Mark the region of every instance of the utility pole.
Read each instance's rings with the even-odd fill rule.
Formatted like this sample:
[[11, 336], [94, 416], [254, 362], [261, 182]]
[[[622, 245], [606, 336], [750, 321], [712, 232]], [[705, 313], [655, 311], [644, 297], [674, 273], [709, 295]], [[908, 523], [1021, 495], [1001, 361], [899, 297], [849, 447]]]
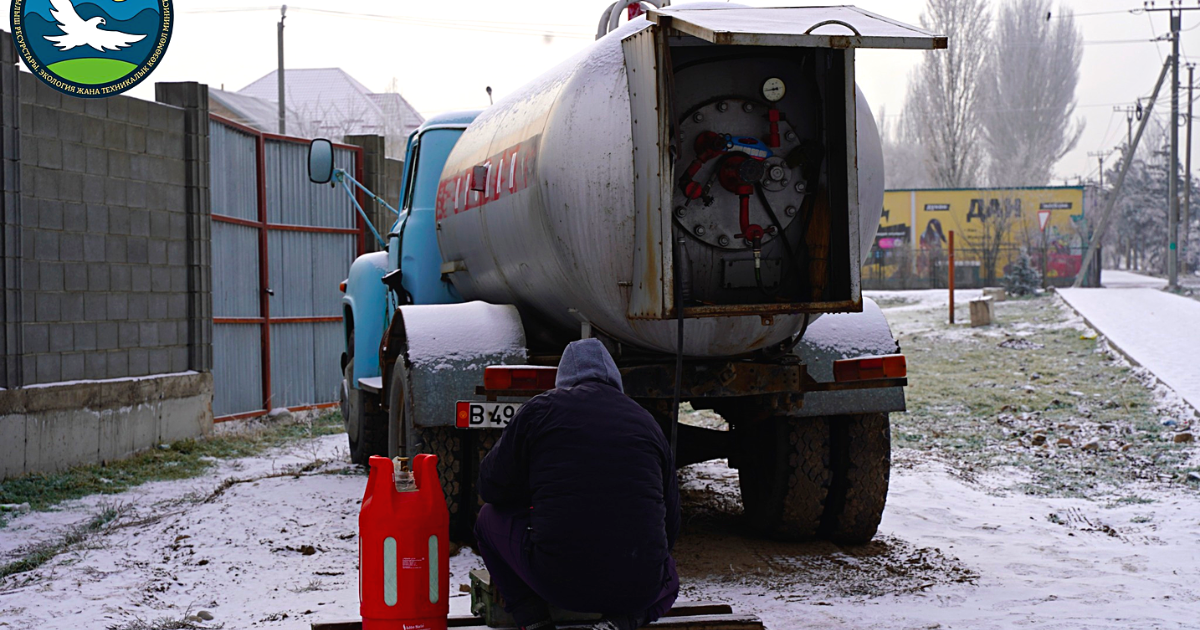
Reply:
[[1180, 203], [1178, 186], [1179, 182], [1179, 93], [1180, 89], [1179, 76], [1179, 62], [1180, 34], [1183, 11], [1200, 10], [1200, 6], [1184, 7], [1184, 0], [1169, 0], [1169, 6], [1157, 9], [1153, 0], [1144, 2], [1144, 11], [1149, 12], [1169, 12], [1172, 47], [1172, 110], [1170, 130], [1170, 152], [1168, 190], [1168, 216], [1167, 271], [1170, 290], [1178, 290], [1178, 245], [1179, 209]]
[[1194, 71], [1196, 63], [1188, 63], [1188, 102], [1185, 169], [1185, 182], [1184, 199], [1182, 213], [1182, 224], [1183, 228], [1180, 240], [1180, 250], [1182, 254], [1180, 269], [1185, 275], [1189, 273], [1188, 264], [1188, 251], [1191, 216], [1190, 209], [1190, 193], [1192, 185], [1192, 142]]
[[1168, 212], [1168, 236], [1167, 269], [1169, 289], [1178, 290], [1178, 255], [1177, 244], [1178, 240], [1179, 194], [1178, 187], [1179, 149], [1179, 47], [1182, 13], [1171, 11], [1170, 18], [1172, 45], [1172, 113], [1171, 117], [1170, 170], [1168, 188], [1169, 201]]
[[286, 109], [284, 55], [284, 22], [286, 15], [287, 5], [281, 5], [281, 16], [277, 30], [278, 54], [278, 68], [277, 72], [278, 86], [278, 132], [281, 136], [286, 134]]
[[1103, 192], [1104, 184], [1104, 163], [1108, 153], [1102, 152], [1089, 152], [1089, 157], [1094, 157], [1098, 159], [1099, 163], [1099, 187], [1102, 193]]
[[1128, 173], [1136, 148], [1140, 142], [1166, 77], [1173, 60], [1168, 58], [1165, 62], [1132, 144], [1126, 147], [1124, 156], [1113, 191], [1108, 197], [1104, 211], [1094, 229], [1089, 219], [1091, 233], [1089, 243], [1082, 262], [1082, 267], [1073, 284], [1073, 288], [1079, 288], [1089, 273], [1092, 264], [1098, 264], [1095, 260], [1097, 250], [1110, 223], [1114, 207]]
[[[1135, 120], [1135, 115], [1140, 109], [1140, 103], [1137, 107], [1133, 106], [1117, 106], [1112, 109], [1116, 113], [1121, 113], [1125, 114], [1127, 121], [1127, 141], [1126, 146], [1129, 146], [1132, 142], [1133, 123]], [[1136, 119], [1140, 121], [1140, 116]]]

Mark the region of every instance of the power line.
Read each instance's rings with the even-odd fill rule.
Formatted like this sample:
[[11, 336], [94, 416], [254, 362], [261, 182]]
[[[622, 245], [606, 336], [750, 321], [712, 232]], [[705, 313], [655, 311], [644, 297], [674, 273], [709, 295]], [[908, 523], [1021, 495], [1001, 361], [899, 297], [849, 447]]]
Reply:
[[1099, 40], [1083, 41], [1084, 46], [1091, 45], [1127, 44], [1138, 43], [1157, 43], [1165, 40], [1157, 37], [1152, 39], [1134, 39], [1112, 40]]
[[[1152, 16], [1147, 12], [1146, 14], [1151, 31], [1157, 41], [1159, 37], [1155, 28]], [[1163, 57], [1161, 49], [1156, 45], [1155, 48], [1160, 57], [1160, 62], [1165, 63], [1165, 57]]]
[[[1052, 110], [1058, 109], [1050, 106], [1049, 108], [1016, 108], [994, 109], [981, 110], [982, 112], [991, 113], [1009, 113], [1032, 112], [1042, 111], [1047, 109]], [[1119, 103], [1111, 103], [1095, 104], [1075, 105], [1075, 109], [1110, 107], [1122, 105], [1127, 105], [1126, 101]], [[897, 118], [903, 116], [903, 112], [891, 113], [882, 114], [882, 118]], [[1200, 100], [1200, 96], [1197, 96], [1197, 100]]]
[[[594, 39], [592, 35], [577, 31], [555, 29], [577, 29], [580, 25], [570, 24], [553, 24], [539, 25], [527, 23], [484, 21], [447, 20], [400, 15], [387, 15], [290, 6], [291, 11], [336, 16], [344, 18], [387, 22], [415, 26], [500, 34], [510, 34], [585, 39]], [[256, 7], [232, 7], [184, 11], [193, 14], [275, 11], [279, 10], [280, 6], [260, 6]]]
[[1085, 17], [1106, 15], [1140, 13], [1142, 9], [1130, 9], [1126, 10], [1114, 10], [1079, 13], [1073, 13], [1051, 14], [1051, 19], [1065, 19], [1069, 17]]

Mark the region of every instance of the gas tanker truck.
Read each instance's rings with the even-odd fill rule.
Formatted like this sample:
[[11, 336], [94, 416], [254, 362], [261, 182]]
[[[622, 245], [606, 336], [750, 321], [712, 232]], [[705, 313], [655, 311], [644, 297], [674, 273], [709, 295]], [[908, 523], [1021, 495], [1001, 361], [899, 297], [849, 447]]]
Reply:
[[[589, 336], [602, 340], [621, 369], [626, 393], [654, 415], [675, 444], [678, 466], [724, 457], [738, 470], [747, 524], [758, 533], [789, 539], [821, 537], [854, 544], [872, 539], [884, 509], [890, 465], [889, 413], [904, 410], [905, 360], [878, 307], [860, 293], [860, 269], [878, 227], [884, 191], [881, 141], [869, 107], [854, 83], [858, 48], [945, 49], [946, 38], [853, 8], [750, 8], [722, 2], [659, 7], [656, 2], [621, 3], [606, 12], [597, 42], [485, 110], [441, 115], [426, 121], [409, 139], [397, 222], [381, 240], [387, 250], [362, 256], [352, 264], [344, 289], [345, 346], [341, 400], [352, 456], [437, 454], [454, 536], [468, 538], [479, 503], [474, 487], [478, 463], [525, 400], [554, 386], [554, 368], [566, 343]], [[333, 167], [329, 142], [317, 140], [310, 150], [310, 177], [315, 183], [358, 184]], [[728, 425], [716, 431], [674, 422], [680, 402], [718, 414]], [[618, 11], [637, 16], [618, 26]]]

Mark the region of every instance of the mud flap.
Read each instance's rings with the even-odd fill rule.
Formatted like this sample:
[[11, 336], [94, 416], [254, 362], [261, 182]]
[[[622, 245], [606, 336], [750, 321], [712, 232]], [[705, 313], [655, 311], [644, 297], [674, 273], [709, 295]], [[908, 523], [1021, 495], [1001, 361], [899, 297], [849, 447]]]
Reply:
[[455, 426], [455, 402], [476, 399], [475, 387], [483, 384], [484, 368], [490, 365], [520, 365], [526, 361], [525, 334], [517, 309], [510, 305], [495, 305], [476, 301], [467, 303], [443, 305], [412, 305], [399, 307], [392, 326], [392, 343], [398, 343], [397, 364], [403, 362], [404, 376], [407, 380], [407, 402], [413, 425], [421, 427]]
[[[864, 296], [862, 313], [824, 314], [810, 325], [803, 339], [793, 351], [806, 365], [809, 373], [817, 382], [833, 382], [833, 361], [866, 356], [894, 354], [900, 352], [899, 344], [893, 336], [885, 316], [873, 300]], [[906, 411], [904, 391], [901, 387], [877, 389], [806, 393], [802, 407], [789, 413], [791, 417], [835, 416]]]

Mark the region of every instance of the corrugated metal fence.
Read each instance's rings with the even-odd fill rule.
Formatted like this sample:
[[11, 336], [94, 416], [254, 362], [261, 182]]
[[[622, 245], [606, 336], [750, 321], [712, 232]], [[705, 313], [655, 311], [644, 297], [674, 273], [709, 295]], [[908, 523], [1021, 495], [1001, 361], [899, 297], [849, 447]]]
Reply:
[[[214, 338], [214, 413], [218, 421], [257, 416], [277, 407], [300, 408], [335, 406], [340, 375], [338, 359], [343, 347], [339, 286], [354, 258], [363, 251], [363, 227], [344, 190], [309, 183], [307, 172], [308, 140], [265, 134], [215, 116], [210, 121]], [[335, 144], [335, 165], [361, 179], [362, 149]]]

